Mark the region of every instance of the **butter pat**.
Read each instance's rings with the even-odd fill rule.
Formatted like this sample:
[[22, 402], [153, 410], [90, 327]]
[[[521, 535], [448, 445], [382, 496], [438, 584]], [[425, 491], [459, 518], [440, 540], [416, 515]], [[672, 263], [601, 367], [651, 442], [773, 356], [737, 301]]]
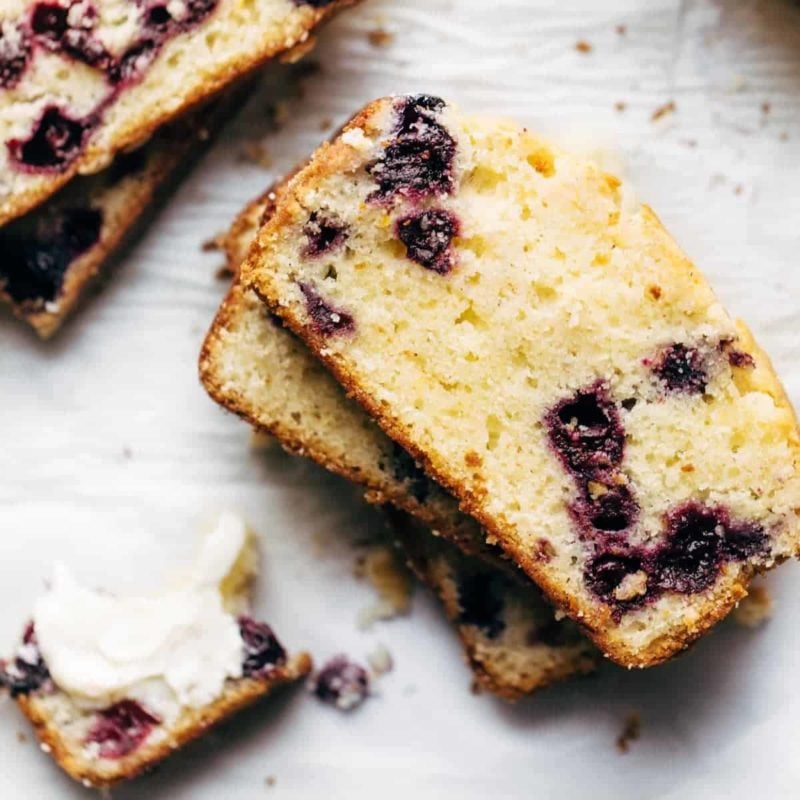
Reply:
[[135, 597], [119, 597], [82, 586], [66, 566], [56, 565], [50, 590], [34, 606], [34, 621], [38, 645], [57, 688], [90, 705], [106, 705], [125, 697], [139, 698], [167, 721], [185, 707], [195, 708], [208, 704], [221, 695], [226, 679], [242, 677], [243, 646], [236, 617], [225, 610], [220, 586], [248, 543], [245, 523], [232, 513], [222, 513], [215, 528], [206, 536], [194, 564], [160, 594]]

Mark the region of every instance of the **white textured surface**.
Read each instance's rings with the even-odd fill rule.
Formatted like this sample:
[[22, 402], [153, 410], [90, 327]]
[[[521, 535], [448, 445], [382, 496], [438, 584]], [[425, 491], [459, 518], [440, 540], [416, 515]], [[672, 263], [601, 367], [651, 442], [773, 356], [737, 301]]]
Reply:
[[[212, 278], [220, 256], [200, 253], [199, 243], [226, 226], [241, 205], [322, 139], [321, 121], [339, 123], [367, 100], [388, 92], [428, 90], [472, 110], [508, 115], [583, 147], [609, 149], [693, 258], [706, 270], [727, 306], [747, 319], [775, 361], [795, 401], [800, 401], [800, 272], [796, 268], [800, 196], [800, 11], [787, 0], [573, 0], [412, 0], [372, 0], [325, 31], [316, 55], [324, 70], [303, 80], [305, 96], [291, 100], [287, 124], [264, 138], [275, 165], [268, 171], [241, 160], [242, 145], [267, 130], [267, 88], [184, 184], [106, 289], [52, 344], [42, 345], [9, 318], [0, 318], [0, 565], [0, 651], [9, 653], [55, 559], [71, 564], [84, 580], [120, 590], [146, 589], [193, 551], [198, 523], [223, 507], [241, 510], [263, 537], [266, 564], [257, 606], [291, 647], [308, 646], [320, 660], [340, 650], [363, 658], [383, 641], [397, 666], [379, 685], [380, 695], [349, 717], [297, 696], [260, 709], [114, 797], [176, 800], [393, 797], [660, 799], [796, 796], [800, 773], [795, 744], [800, 702], [795, 686], [800, 657], [794, 623], [800, 608], [797, 567], [786, 566], [770, 580], [777, 596], [776, 617], [755, 633], [726, 625], [682, 659], [657, 670], [631, 674], [608, 666], [595, 678], [558, 688], [513, 708], [470, 694], [458, 646], [432, 603], [420, 594], [413, 616], [362, 632], [355, 627], [356, 612], [370, 601], [369, 590], [352, 579], [352, 542], [380, 524], [341, 482], [278, 452], [252, 454], [245, 425], [217, 410], [197, 385], [195, 362], [199, 344], [225, 286]], [[25, 725], [12, 705], [0, 706], [0, 798], [84, 797], [30, 742], [16, 740]], [[625, 756], [613, 744], [631, 710], [642, 714], [642, 736]], [[370, 46], [366, 33], [382, 26], [396, 37], [385, 49]], [[653, 123], [650, 114], [672, 99], [678, 110]], [[271, 86], [284, 82], [285, 70], [272, 70]], [[574, 49], [580, 39], [594, 46], [586, 55]]]

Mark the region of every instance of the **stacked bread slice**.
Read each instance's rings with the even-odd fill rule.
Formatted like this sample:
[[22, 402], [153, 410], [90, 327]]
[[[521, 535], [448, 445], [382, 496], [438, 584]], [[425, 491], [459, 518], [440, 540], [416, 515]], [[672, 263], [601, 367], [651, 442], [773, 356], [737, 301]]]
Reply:
[[235, 0], [184, 0], [121, 4], [115, 0], [56, 0], [52, 2], [21, 2], [0, 13], [0, 240], [6, 255], [0, 267], [0, 296], [43, 337], [51, 336], [74, 306], [90, 280], [135, 227], [181, 164], [187, 164], [215, 130], [229, 117], [242, 97], [241, 84], [262, 64], [278, 56], [298, 57], [312, 46], [314, 29], [338, 10], [357, 1], [265, 0], [256, 4]]
[[[569, 615], [608, 657], [625, 666], [651, 666], [674, 656], [724, 617], [745, 594], [751, 577], [796, 554], [800, 540], [800, 439], [793, 410], [767, 358], [743, 324], [730, 319], [699, 272], [627, 186], [589, 159], [559, 149], [514, 123], [466, 116], [439, 98], [422, 95], [384, 98], [367, 106], [270, 197], [266, 215], [252, 207], [237, 231], [258, 224], [256, 239], [205, 343], [200, 372], [212, 396], [256, 425], [269, 429], [288, 446], [367, 486], [369, 499], [393, 503], [480, 558], [524, 578], [526, 593], [537, 585], [561, 615]], [[492, 593], [481, 605], [484, 633], [491, 628]], [[460, 595], [439, 581], [440, 595]], [[459, 620], [475, 618], [460, 603]]]

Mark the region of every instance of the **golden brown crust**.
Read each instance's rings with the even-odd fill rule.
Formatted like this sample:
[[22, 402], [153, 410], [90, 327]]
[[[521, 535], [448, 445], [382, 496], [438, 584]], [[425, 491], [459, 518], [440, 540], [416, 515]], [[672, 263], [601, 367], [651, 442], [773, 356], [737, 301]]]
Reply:
[[223, 695], [210, 705], [183, 713], [166, 740], [150, 745], [145, 744], [128, 756], [112, 761], [105, 761], [103, 766], [75, 752], [75, 744], [66, 740], [54, 720], [50, 719], [35, 695], [16, 697], [18, 706], [31, 723], [43, 747], [70, 776], [88, 786], [103, 788], [131, 779], [150, 769], [186, 744], [199, 737], [216, 725], [279, 688], [296, 682], [307, 676], [311, 669], [311, 660], [309, 654], [301, 653], [291, 658], [286, 665], [275, 670], [268, 677], [243, 679], [228, 682]]
[[115, 141], [113, 152], [109, 153], [90, 143], [78, 159], [64, 172], [16, 193], [4, 203], [0, 203], [0, 225], [29, 211], [42, 203], [78, 174], [92, 174], [105, 168], [116, 153], [133, 149], [149, 139], [158, 128], [182, 114], [193, 111], [234, 81], [248, 77], [266, 63], [285, 53], [291, 53], [297, 46], [305, 44], [308, 49], [315, 43], [309, 32], [345, 8], [358, 4], [362, 0], [334, 0], [328, 7], [317, 9], [306, 7], [306, 19], [302, 31], [293, 39], [276, 43], [262, 51], [242, 53], [239, 58], [219, 68], [216, 73], [209, 75], [205, 83], [187, 94], [180, 107], [169, 111], [155, 106], [148, 109], [149, 115], [131, 121], [129, 125], [120, 131]]
[[[288, 184], [284, 197], [267, 224], [263, 227], [242, 271], [242, 281], [256, 291], [262, 299], [332, 372], [351, 398], [357, 401], [388, 435], [421, 463], [426, 472], [459, 500], [462, 511], [474, 517], [502, 546], [507, 553], [545, 592], [551, 600], [579, 623], [611, 660], [628, 667], [648, 667], [664, 662], [686, 648], [727, 614], [746, 593], [748, 582], [756, 570], [746, 567], [728, 572], [694, 607], [696, 614], [674, 625], [669, 634], [653, 641], [644, 649], [634, 649], [610, 635], [616, 625], [609, 608], [599, 604], [589, 609], [552, 578], [547, 569], [521, 545], [512, 526], [500, 516], [489, 516], [483, 510], [482, 487], [465, 485], [442, 459], [421, 450], [405, 427], [385, 404], [378, 402], [363, 388], [343, 357], [325, 346], [324, 338], [282, 302], [281, 292], [268, 269], [261, 269], [267, 240], [272, 233], [292, 224], [300, 207], [299, 198], [324, 177], [354, 168], [358, 162], [350, 147], [339, 139], [318, 149], [307, 166]], [[783, 388], [765, 361], [758, 369], [762, 390], [770, 394], [778, 405], [789, 407]], [[381, 99], [370, 104], [353, 118], [347, 128], [362, 127], [370, 137], [376, 132], [372, 117], [391, 99]], [[655, 240], [669, 243], [670, 251], [679, 251], [654, 214], [646, 211], [643, 217]], [[760, 359], [761, 351], [754, 349], [752, 340], [744, 339], [736, 345], [744, 352]], [[675, 267], [694, 272], [691, 262], [681, 253]]]

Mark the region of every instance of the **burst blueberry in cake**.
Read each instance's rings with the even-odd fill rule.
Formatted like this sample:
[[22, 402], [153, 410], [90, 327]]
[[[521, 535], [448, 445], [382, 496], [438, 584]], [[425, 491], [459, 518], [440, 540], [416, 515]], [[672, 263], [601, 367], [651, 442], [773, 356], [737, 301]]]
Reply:
[[356, 0], [260, 0], [254, 4], [228, 0], [21, 0], [0, 11], [0, 223], [21, 215], [46, 199], [76, 173], [94, 173], [109, 165], [115, 154], [144, 142], [159, 127], [272, 58], [295, 48], [309, 48], [315, 26]]
[[83, 587], [66, 567], [58, 566], [47, 594], [36, 603], [32, 618], [13, 657], [0, 663], [0, 688], [5, 688], [34, 726], [43, 747], [71, 777], [89, 786], [106, 787], [140, 775], [210, 728], [278, 688], [301, 680], [310, 671], [310, 659], [304, 652], [290, 657], [269, 626], [251, 617], [247, 593], [258, 566], [254, 542], [239, 517], [226, 512], [205, 539], [195, 565], [158, 595], [122, 598]]
[[[207, 337], [201, 357], [201, 377], [212, 398], [259, 428], [271, 431], [288, 450], [308, 456], [330, 470], [364, 487], [371, 502], [388, 503], [409, 513], [392, 515], [395, 539], [415, 573], [437, 595], [458, 634], [477, 685], [506, 699], [516, 699], [558, 681], [592, 670], [598, 653], [570, 622], [559, 622], [536, 586], [499, 559], [495, 548], [488, 546], [476, 521], [458, 511], [457, 502], [426, 476], [410, 455], [388, 439], [359, 407], [347, 399], [342, 389], [300, 341], [270, 317], [257, 297], [234, 282]], [[273, 192], [243, 210], [224, 242], [231, 269], [234, 273], [252, 241], [260, 220], [271, 212], [277, 195]]]
[[[627, 186], [591, 161], [561, 150], [514, 123], [470, 117], [434, 97], [382, 98], [361, 111], [332, 143], [324, 145], [286, 187], [242, 270], [242, 278], [324, 362], [385, 430], [449, 490], [559, 606], [581, 623], [608, 656], [626, 666], [647, 666], [663, 661], [685, 647], [730, 611], [756, 574], [797, 553], [800, 503], [796, 417], [770, 364], [743, 324], [732, 321], [698, 270], [677, 247], [649, 208], [634, 200]], [[305, 230], [311, 215], [331, 221], [343, 232], [319, 252], [309, 252]]]

